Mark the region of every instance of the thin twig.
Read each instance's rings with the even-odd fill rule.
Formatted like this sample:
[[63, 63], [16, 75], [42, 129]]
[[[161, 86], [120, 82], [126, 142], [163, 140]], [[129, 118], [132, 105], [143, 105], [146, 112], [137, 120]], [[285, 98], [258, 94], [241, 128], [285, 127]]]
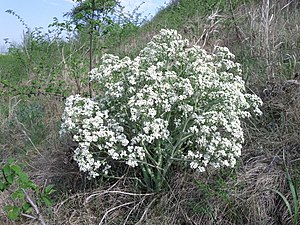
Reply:
[[126, 217], [123, 223], [123, 225], [126, 225], [129, 218], [133, 211], [140, 205], [145, 201], [145, 198], [141, 198], [143, 199], [136, 204], [134, 206], [130, 211]]
[[147, 196], [154, 195], [154, 193], [150, 193], [142, 194], [134, 193], [119, 191], [110, 191], [106, 190], [102, 192], [98, 192], [93, 194], [86, 198], [85, 203], [89, 203], [88, 202], [92, 197], [99, 196], [107, 194], [120, 194], [132, 196]]
[[16, 116], [16, 118], [17, 122], [25, 129], [22, 129], [23, 134], [27, 137], [29, 141], [38, 154], [44, 158], [44, 157], [41, 153], [37, 148], [30, 137], [29, 136], [26, 132], [25, 130], [27, 130], [27, 129], [24, 124], [20, 122], [17, 118]]
[[36, 218], [40, 223], [42, 225], [46, 225], [46, 224], [42, 215], [39, 210], [37, 206], [30, 197], [26, 191], [23, 188], [21, 189], [25, 196], [27, 201], [28, 201], [28, 202], [32, 207], [37, 215], [37, 218]]
[[141, 223], [144, 219], [145, 215], [146, 216], [149, 209], [154, 202], [155, 202], [156, 198], [154, 198], [149, 204], [144, 211], [143, 214], [140, 219], [135, 225], [137, 225], [141, 224]]
[[73, 195], [59, 203], [57, 207], [56, 206], [54, 212], [57, 213], [58, 213], [58, 212], [63, 205], [67, 202], [78, 197], [81, 197], [85, 194], [80, 193]]
[[29, 218], [33, 220], [37, 220], [37, 218], [31, 215], [23, 213], [21, 213], [21, 215], [27, 218]]
[[104, 220], [105, 220], [106, 216], [111, 212], [117, 209], [131, 204], [135, 203], [135, 201], [131, 201], [133, 202], [128, 202], [112, 208], [106, 211], [99, 224], [100, 225], [102, 225]]
[[236, 19], [234, 13], [233, 5], [232, 0], [229, 0], [229, 7], [230, 5], [229, 9], [231, 14], [231, 16], [235, 29], [237, 38], [241, 41], [242, 39], [240, 34], [240, 30], [237, 24]]

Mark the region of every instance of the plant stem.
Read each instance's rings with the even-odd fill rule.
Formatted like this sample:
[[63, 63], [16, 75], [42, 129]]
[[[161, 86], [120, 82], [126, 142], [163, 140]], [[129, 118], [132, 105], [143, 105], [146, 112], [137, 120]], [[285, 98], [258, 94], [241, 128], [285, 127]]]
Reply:
[[189, 117], [185, 122], [185, 123], [181, 132], [180, 131], [180, 136], [177, 141], [177, 142], [173, 148], [171, 152], [170, 156], [167, 161], [167, 165], [164, 167], [163, 176], [164, 178], [169, 168], [172, 164], [174, 156], [180, 148], [185, 140], [186, 139], [192, 134], [186, 135], [188, 136], [183, 137], [184, 134], [191, 117]]

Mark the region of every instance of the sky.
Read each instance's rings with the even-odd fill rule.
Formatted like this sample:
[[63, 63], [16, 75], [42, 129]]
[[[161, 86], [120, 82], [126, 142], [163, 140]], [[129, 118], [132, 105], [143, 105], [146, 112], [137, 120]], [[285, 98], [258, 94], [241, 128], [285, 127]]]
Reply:
[[[70, 11], [74, 7], [74, 2], [71, 0], [0, 0], [0, 52], [4, 52], [8, 46], [5, 42], [4, 39], [8, 38], [9, 41], [13, 43], [21, 43], [24, 27], [17, 17], [5, 12], [7, 10], [12, 10], [21, 17], [30, 29], [41, 27], [46, 28], [53, 22], [53, 17], [57, 17], [59, 21], [63, 21], [63, 14]], [[142, 13], [143, 16], [153, 15], [157, 12], [159, 8], [163, 7], [171, 0], [120, 0], [121, 4], [125, 7], [125, 12], [129, 11], [130, 12], [142, 3], [143, 3], [138, 11]]]

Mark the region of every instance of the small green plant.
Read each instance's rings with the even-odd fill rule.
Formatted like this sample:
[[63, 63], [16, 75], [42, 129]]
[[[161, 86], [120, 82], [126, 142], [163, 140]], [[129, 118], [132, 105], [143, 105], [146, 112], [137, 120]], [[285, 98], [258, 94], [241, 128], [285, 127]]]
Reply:
[[7, 214], [7, 217], [12, 220], [16, 220], [23, 216], [40, 222], [40, 224], [45, 225], [45, 221], [40, 211], [40, 207], [44, 205], [48, 207], [52, 206], [52, 202], [49, 196], [54, 193], [53, 185], [49, 185], [45, 187], [40, 187], [30, 180], [28, 174], [23, 171], [20, 165], [18, 165], [14, 160], [10, 160], [1, 168], [0, 181], [0, 191], [2, 192], [7, 191], [12, 194], [10, 196], [14, 203], [13, 205], [6, 205], [4, 208]]
[[283, 159], [286, 177], [288, 182], [289, 188], [291, 192], [293, 200], [293, 202], [292, 204], [288, 201], [287, 196], [286, 196], [281, 192], [275, 189], [268, 189], [279, 195], [284, 202], [287, 208], [291, 218], [293, 221], [293, 225], [298, 225], [299, 211], [299, 206], [297, 190], [296, 186], [294, 182], [291, 177], [289, 170], [289, 165], [288, 167], [287, 161], [285, 156], [285, 152], [283, 152]]

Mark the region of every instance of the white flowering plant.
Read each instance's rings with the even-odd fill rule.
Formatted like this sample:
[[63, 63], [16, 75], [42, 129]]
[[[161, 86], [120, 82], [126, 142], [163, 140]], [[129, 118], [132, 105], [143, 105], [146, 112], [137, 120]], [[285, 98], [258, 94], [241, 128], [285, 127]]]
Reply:
[[129, 166], [141, 169], [143, 175], [142, 179], [149, 189], [160, 190], [172, 165], [176, 162], [202, 172], [209, 167], [231, 167], [235, 166], [237, 158], [241, 156], [242, 144], [244, 140], [241, 119], [249, 117], [253, 114], [262, 114], [259, 108], [262, 104], [261, 99], [254, 94], [246, 93], [244, 82], [241, 77], [242, 72], [239, 64], [233, 61], [235, 56], [225, 47], [216, 47], [211, 55], [199, 46], [190, 47], [188, 41], [174, 30], [163, 29], [147, 45], [136, 58], [132, 59], [128, 57], [121, 59], [117, 56], [107, 54], [103, 55], [101, 65], [90, 72], [90, 78], [99, 93], [93, 98], [85, 98], [78, 95], [73, 95], [67, 98], [64, 112], [61, 133], [69, 133], [78, 144], [73, 156], [81, 171], [88, 173], [90, 179], [109, 172], [112, 162], [116, 160], [125, 163]]

